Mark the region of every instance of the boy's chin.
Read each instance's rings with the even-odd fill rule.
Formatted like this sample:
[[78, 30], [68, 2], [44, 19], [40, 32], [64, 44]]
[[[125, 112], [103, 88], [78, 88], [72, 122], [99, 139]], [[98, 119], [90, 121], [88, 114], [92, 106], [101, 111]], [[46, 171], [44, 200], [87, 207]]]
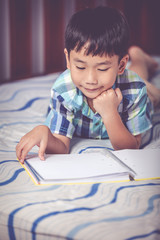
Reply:
[[89, 91], [91, 92], [87, 91], [83, 91], [83, 93], [86, 97], [86, 98], [90, 99], [94, 99], [98, 97], [101, 93], [102, 92], [96, 91], [98, 92], [94, 91], [96, 92]]
[[99, 95], [92, 96], [86, 95], [85, 96], [86, 98], [90, 100], [92, 100], [96, 99]]

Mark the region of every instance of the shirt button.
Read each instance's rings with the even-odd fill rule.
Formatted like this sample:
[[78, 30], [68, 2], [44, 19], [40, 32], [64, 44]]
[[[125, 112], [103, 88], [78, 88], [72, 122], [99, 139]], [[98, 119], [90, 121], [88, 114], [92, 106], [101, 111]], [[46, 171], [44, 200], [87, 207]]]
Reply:
[[99, 124], [99, 122], [98, 122], [94, 125], [98, 126]]

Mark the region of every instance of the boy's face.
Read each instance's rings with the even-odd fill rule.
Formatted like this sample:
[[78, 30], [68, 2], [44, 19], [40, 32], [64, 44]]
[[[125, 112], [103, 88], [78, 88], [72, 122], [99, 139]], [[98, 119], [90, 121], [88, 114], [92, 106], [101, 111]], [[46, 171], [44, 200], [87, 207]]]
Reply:
[[77, 52], [75, 50], [71, 50], [69, 57], [66, 49], [64, 50], [66, 57], [67, 64], [67, 68], [70, 69], [71, 73], [72, 80], [76, 86], [76, 87], [80, 89], [85, 96], [89, 99], [93, 99], [100, 95], [103, 92], [111, 88], [114, 84], [116, 80], [117, 74], [121, 74], [123, 73], [127, 63], [128, 59], [128, 55], [121, 59], [120, 64], [119, 61], [119, 57], [116, 55], [112, 55], [114, 56], [110, 57], [107, 55], [99, 56], [85, 55], [86, 48], [84, 46], [81, 51]]

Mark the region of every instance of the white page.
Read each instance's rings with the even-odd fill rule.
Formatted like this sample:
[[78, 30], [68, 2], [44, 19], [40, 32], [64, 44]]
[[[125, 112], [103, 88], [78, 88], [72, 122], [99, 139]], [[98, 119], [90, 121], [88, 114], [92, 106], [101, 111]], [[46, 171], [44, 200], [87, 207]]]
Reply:
[[112, 157], [98, 153], [87, 153], [85, 154], [58, 154], [48, 155], [48, 156], [45, 161], [41, 161], [38, 156], [27, 160], [26, 160], [41, 176], [43, 178], [47, 180], [56, 179], [54, 180], [69, 179], [84, 178], [93, 177], [97, 177], [100, 175], [102, 176], [108, 174], [122, 173], [126, 172], [127, 174], [127, 169], [116, 161], [112, 159]]
[[160, 178], [160, 149], [140, 149], [138, 150], [124, 150], [114, 151], [114, 154], [118, 157], [125, 163], [134, 170], [137, 174], [135, 177], [135, 179], [145, 179]]

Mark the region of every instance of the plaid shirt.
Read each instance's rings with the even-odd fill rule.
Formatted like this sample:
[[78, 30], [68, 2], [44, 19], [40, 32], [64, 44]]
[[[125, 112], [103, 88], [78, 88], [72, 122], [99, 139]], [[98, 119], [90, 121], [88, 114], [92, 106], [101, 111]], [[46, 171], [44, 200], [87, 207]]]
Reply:
[[[51, 90], [51, 94], [50, 111], [45, 122], [45, 123], [50, 129], [52, 133], [56, 133], [62, 135], [72, 138], [72, 136], [77, 136], [85, 138], [90, 138], [101, 139], [108, 138], [108, 134], [104, 125], [101, 117], [98, 113], [94, 113], [90, 108], [87, 103], [87, 99], [79, 89], [73, 84], [71, 77], [70, 72], [71, 71], [67, 70], [61, 74], [55, 82]], [[151, 105], [147, 96], [146, 87], [144, 83], [137, 74], [131, 71], [126, 69], [123, 74], [118, 76], [114, 85], [113, 88], [120, 88], [123, 98], [118, 108], [118, 111], [124, 124], [127, 128], [133, 135], [137, 135], [151, 128], [151, 124], [150, 115]]]

